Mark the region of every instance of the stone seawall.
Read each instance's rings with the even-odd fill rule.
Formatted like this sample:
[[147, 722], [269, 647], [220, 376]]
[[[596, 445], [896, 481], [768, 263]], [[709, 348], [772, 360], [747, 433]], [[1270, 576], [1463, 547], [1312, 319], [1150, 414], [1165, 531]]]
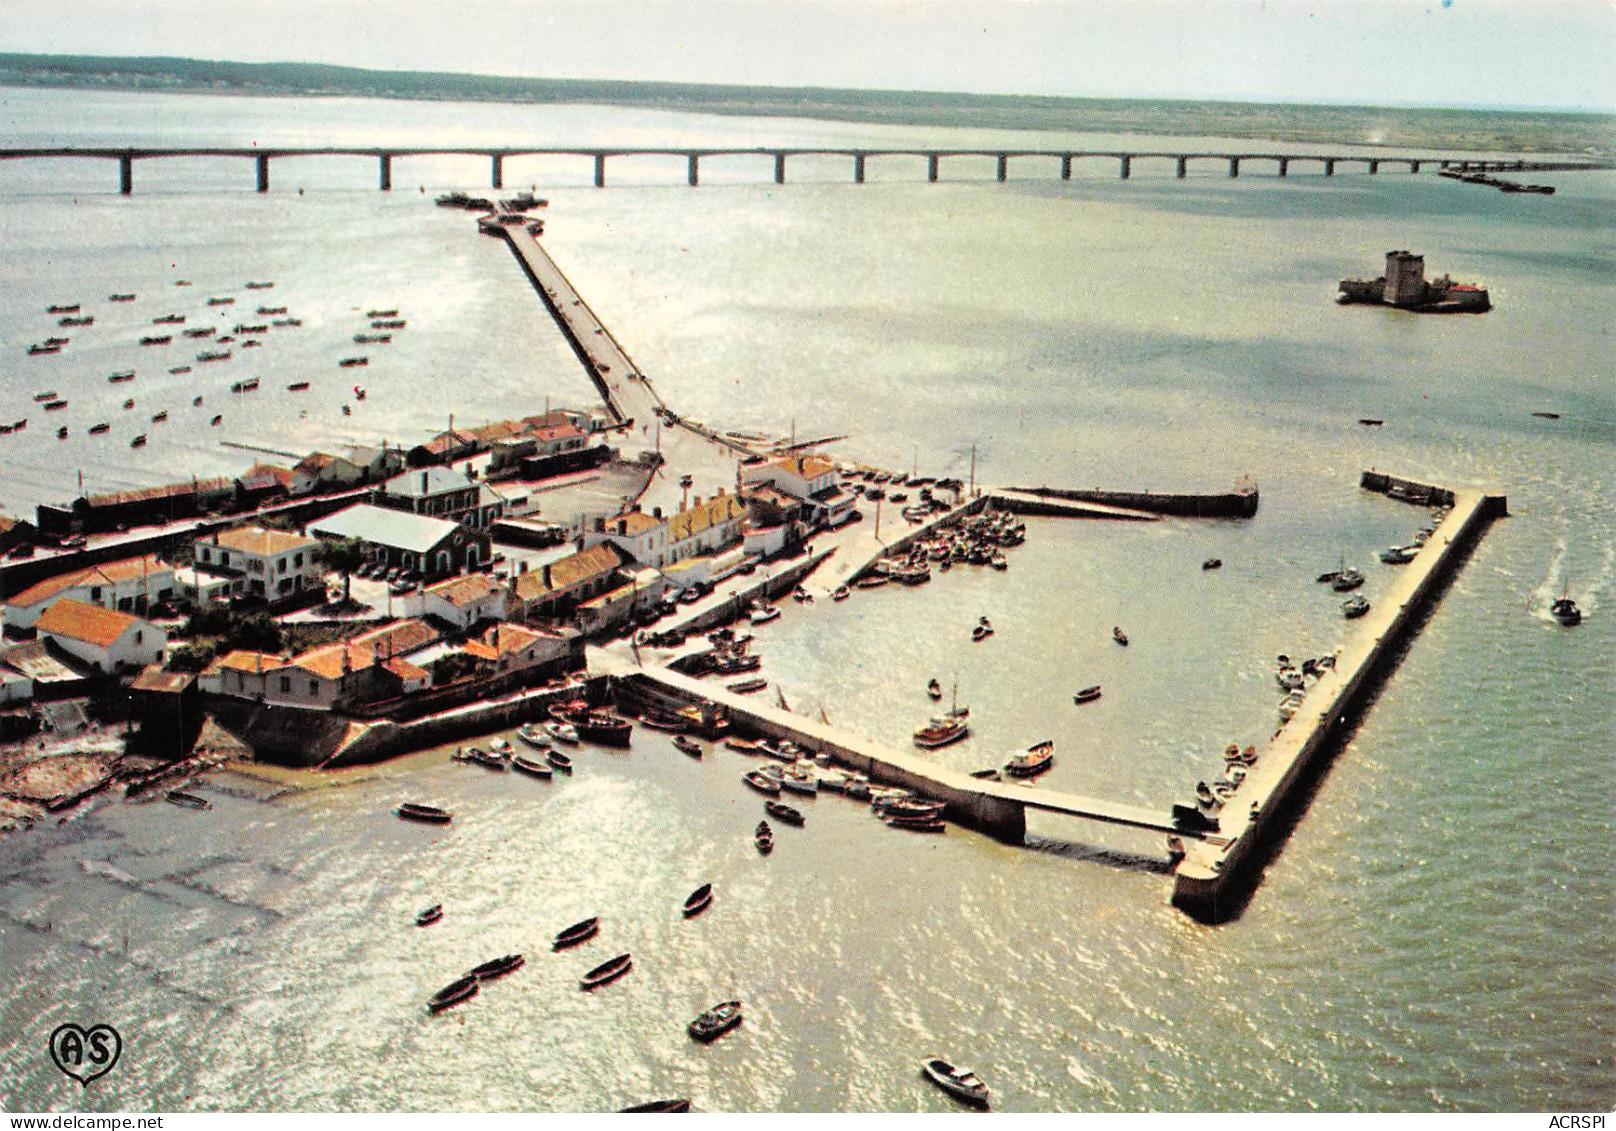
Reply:
[[1013, 489], [1024, 494], [1095, 503], [1166, 515], [1206, 518], [1250, 518], [1256, 514], [1259, 506], [1259, 492], [1256, 482], [1242, 478], [1233, 492], [1212, 494], [1190, 493], [1163, 493], [1148, 491], [1079, 490], [1044, 487]]

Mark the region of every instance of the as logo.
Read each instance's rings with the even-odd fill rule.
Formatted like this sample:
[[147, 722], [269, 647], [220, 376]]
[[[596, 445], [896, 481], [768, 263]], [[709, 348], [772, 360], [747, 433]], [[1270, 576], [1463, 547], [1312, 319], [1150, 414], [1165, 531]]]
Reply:
[[86, 1088], [90, 1081], [110, 1071], [120, 1057], [122, 1044], [121, 1037], [111, 1025], [98, 1024], [87, 1031], [75, 1024], [67, 1023], [58, 1027], [50, 1036], [50, 1052], [53, 1060], [65, 1075], [78, 1080]]

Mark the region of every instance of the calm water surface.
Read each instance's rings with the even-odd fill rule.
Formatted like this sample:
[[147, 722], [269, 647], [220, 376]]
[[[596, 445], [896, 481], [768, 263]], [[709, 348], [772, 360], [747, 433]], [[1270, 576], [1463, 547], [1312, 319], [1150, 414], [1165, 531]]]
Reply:
[[[944, 1054], [975, 1066], [1005, 1110], [1607, 1109], [1611, 1104], [1612, 580], [1616, 576], [1613, 183], [1609, 175], [1555, 175], [1556, 197], [1510, 196], [1424, 177], [1170, 177], [1170, 166], [1120, 183], [1096, 166], [1065, 186], [1033, 168], [1001, 187], [987, 162], [927, 187], [922, 169], [872, 163], [872, 184], [849, 186], [845, 167], [810, 163], [781, 188], [754, 162], [715, 163], [692, 193], [678, 164], [612, 165], [613, 191], [587, 189], [588, 167], [506, 167], [552, 200], [546, 245], [674, 406], [727, 426], [840, 435], [846, 456], [965, 475], [973, 445], [986, 482], [1212, 489], [1255, 475], [1263, 506], [1252, 522], [1036, 523], [1005, 574], [958, 569], [923, 587], [788, 611], [761, 634], [766, 667], [792, 706], [899, 745], [931, 709], [922, 688], [935, 675], [973, 707], [973, 738], [936, 756], [971, 769], [1045, 736], [1059, 744], [1050, 785], [1164, 808], [1217, 769], [1226, 741], [1259, 742], [1273, 727], [1272, 655], [1327, 652], [1349, 631], [1312, 577], [1344, 556], [1366, 570], [1371, 601], [1388, 579], [1373, 552], [1413, 533], [1424, 513], [1356, 490], [1364, 466], [1507, 491], [1513, 516], [1491, 531], [1340, 756], [1241, 920], [1209, 929], [1173, 911], [1158, 838], [1035, 817], [1031, 849], [1011, 849], [957, 828], [930, 839], [884, 830], [860, 806], [827, 796], [761, 860], [749, 840], [761, 809], [729, 751], [693, 762], [647, 731], [628, 753], [584, 749], [576, 777], [547, 784], [455, 766], [436, 750], [322, 781], [219, 775], [204, 785], [211, 812], [106, 802], [0, 843], [0, 1103], [11, 1109], [613, 1109], [656, 1095], [690, 1095], [700, 1110], [947, 1110], [950, 1102], [918, 1079], [919, 1058]], [[495, 419], [592, 395], [506, 250], [408, 188], [479, 187], [483, 162], [404, 162], [384, 197], [369, 163], [277, 163], [272, 194], [252, 194], [248, 164], [139, 165], [134, 198], [112, 196], [112, 166], [0, 168], [0, 418], [34, 417], [1, 448], [0, 504], [16, 513], [78, 492], [243, 469], [261, 453], [366, 439], [416, 442], [446, 421]], [[1080, 144], [1078, 139], [606, 111], [7, 92], [0, 96], [9, 144], [487, 141], [786, 143]], [[1374, 272], [1389, 247], [1423, 250], [1431, 269], [1490, 285], [1497, 309], [1483, 317], [1442, 319], [1333, 305], [1336, 278]], [[259, 303], [288, 306], [305, 324], [189, 375], [166, 372], [200, 350], [135, 345], [157, 313], [231, 326]], [[45, 1036], [64, 1020], [114, 1022], [127, 1042], [119, 1067], [84, 1092], [48, 1063]], [[530, 962], [449, 1015], [427, 1017], [423, 998], [473, 964], [513, 950]], [[98, 318], [57, 358], [27, 358], [26, 345], [56, 332], [43, 307], [78, 300]], [[682, 1032], [696, 1011], [732, 995], [748, 1003], [743, 1028], [705, 1049]], [[397, 306], [410, 325], [390, 346], [353, 347], [366, 309]], [[575, 990], [582, 971], [622, 949], [635, 953], [635, 972], [594, 996]], [[448, 803], [457, 819], [444, 831], [401, 824], [388, 810], [408, 798]], [[556, 929], [598, 913], [602, 938], [565, 956], [547, 951]], [[1557, 628], [1546, 608], [1567, 586], [1588, 616], [1574, 633]], [[719, 893], [710, 913], [686, 923], [678, 903], [705, 880]], [[341, 416], [360, 347], [369, 398]], [[31, 398], [48, 388], [71, 402], [47, 418]], [[412, 913], [439, 901], [445, 921], [417, 931]], [[1098, 681], [1103, 700], [1074, 709], [1069, 692]], [[227, 390], [248, 374], [264, 382], [251, 404]], [[986, 613], [998, 635], [972, 646], [968, 627]]]

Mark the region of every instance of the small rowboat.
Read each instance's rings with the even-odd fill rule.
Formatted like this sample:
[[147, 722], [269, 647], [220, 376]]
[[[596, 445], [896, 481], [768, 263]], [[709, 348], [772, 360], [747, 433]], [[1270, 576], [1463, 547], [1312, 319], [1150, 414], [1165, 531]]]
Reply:
[[557, 721], [545, 724], [544, 729], [554, 740], [569, 744], [578, 744], [579, 737], [575, 729], [571, 725]]
[[467, 972], [466, 977], [474, 978], [481, 982], [504, 976], [522, 967], [526, 963], [522, 954], [511, 954], [484, 963]]
[[489, 769], [502, 771], [506, 769], [506, 761], [496, 753], [485, 751], [480, 748], [472, 747], [468, 752], [470, 760]]
[[1075, 704], [1082, 704], [1094, 701], [1101, 697], [1101, 685], [1093, 685], [1093, 686], [1082, 689], [1075, 693], [1073, 697]]
[[768, 680], [761, 678], [753, 678], [726, 685], [728, 691], [737, 694], [751, 694], [762, 690], [768, 686]]
[[528, 757], [522, 754], [515, 754], [512, 759], [511, 765], [516, 770], [534, 777], [548, 780], [553, 777], [552, 767], [546, 763]]
[[837, 587], [832, 596], [833, 601], [843, 601], [850, 595], [850, 591], [846, 585], [842, 585]]
[[558, 951], [579, 945], [595, 936], [599, 929], [599, 917], [592, 917], [568, 927], [557, 935], [553, 941], [552, 949]]
[[684, 1113], [690, 1111], [690, 1100], [686, 1098], [675, 1098], [651, 1101], [623, 1109], [622, 1113]]
[[703, 750], [699, 743], [684, 735], [677, 735], [673, 740], [673, 745], [682, 752], [694, 758], [702, 758]]
[[782, 789], [779, 781], [754, 769], [743, 776], [743, 781], [757, 791], [771, 796], [778, 795]]
[[770, 800], [765, 802], [765, 812], [784, 823], [799, 827], [805, 825], [805, 818], [799, 810], [777, 801]]
[[1005, 769], [1012, 777], [1023, 778], [1031, 778], [1046, 771], [1052, 766], [1054, 754], [1054, 743], [1047, 740], [1034, 745], [1024, 752], [1013, 757], [1006, 765]]
[[946, 823], [939, 817], [896, 815], [888, 818], [887, 823], [894, 828], [910, 831], [930, 833], [942, 833], [946, 831]]
[[755, 844], [759, 852], [764, 855], [771, 853], [773, 848], [773, 837], [772, 828], [766, 820], [759, 822], [754, 835]]
[[568, 756], [552, 749], [546, 753], [547, 760], [555, 769], [570, 775], [573, 771], [573, 763]]
[[448, 824], [452, 819], [452, 814], [444, 809], [428, 805], [407, 802], [399, 805], [395, 812], [400, 818], [428, 823], [441, 824]]
[[698, 915], [704, 911], [711, 905], [713, 898], [713, 891], [711, 883], [702, 885], [690, 894], [684, 902], [682, 910], [685, 917], [689, 918]]
[[205, 810], [211, 808], [211, 803], [204, 798], [196, 795], [178, 790], [171, 790], [165, 796], [168, 801], [179, 806], [199, 810]]
[[725, 746], [730, 749], [748, 755], [756, 755], [761, 753], [761, 743], [756, 740], [732, 736], [725, 739]]
[[739, 1025], [742, 1021], [742, 1007], [740, 1001], [727, 1001], [714, 1006], [701, 1014], [686, 1027], [692, 1038], [704, 1042], [710, 1042]]
[[442, 904], [433, 906], [418, 913], [414, 920], [418, 927], [425, 927], [435, 923], [442, 919], [443, 915]]
[[540, 727], [530, 723], [520, 726], [516, 733], [518, 739], [533, 749], [540, 750], [548, 749], [551, 745], [553, 739]]
[[611, 959], [589, 971], [580, 982], [580, 988], [585, 991], [590, 991], [613, 981], [625, 975], [633, 967], [631, 954], [625, 953]]
[[475, 977], [468, 976], [457, 980], [436, 993], [428, 1002], [429, 1012], [437, 1013], [467, 1000], [477, 994], [479, 982]]
[[1205, 560], [1202, 564], [1203, 571], [1209, 571], [1221, 568], [1223, 563], [1220, 558], [1212, 557]]
[[989, 1102], [989, 1090], [986, 1084], [970, 1070], [957, 1067], [938, 1057], [925, 1061], [923, 1068], [925, 1076], [944, 1091], [965, 1102], [977, 1106], [986, 1107]]

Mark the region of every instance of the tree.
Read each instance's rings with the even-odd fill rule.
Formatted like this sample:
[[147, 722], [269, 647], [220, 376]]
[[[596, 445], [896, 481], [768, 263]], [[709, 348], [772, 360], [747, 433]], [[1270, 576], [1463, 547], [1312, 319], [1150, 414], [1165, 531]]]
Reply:
[[353, 539], [323, 540], [314, 552], [315, 559], [328, 569], [342, 573], [344, 582], [343, 603], [347, 604], [351, 599], [351, 574], [362, 566], [367, 560], [360, 542]]

